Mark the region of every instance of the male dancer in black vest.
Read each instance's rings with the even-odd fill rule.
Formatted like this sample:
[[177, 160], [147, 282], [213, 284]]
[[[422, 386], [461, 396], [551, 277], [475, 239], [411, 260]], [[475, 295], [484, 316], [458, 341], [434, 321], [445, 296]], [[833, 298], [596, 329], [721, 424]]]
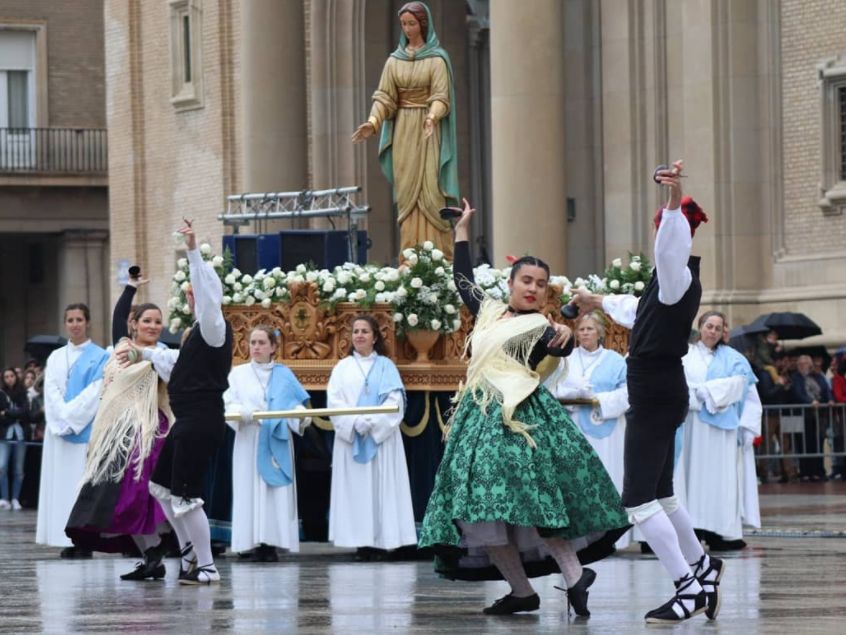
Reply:
[[630, 407], [627, 417], [624, 457], [624, 483], [622, 499], [631, 521], [638, 526], [650, 546], [674, 581], [676, 592], [671, 600], [646, 614], [646, 623], [676, 623], [703, 612], [710, 619], [715, 619], [720, 609], [719, 581], [723, 571], [723, 561], [706, 555], [694, 532], [689, 516], [673, 493], [674, 450], [676, 429], [685, 421], [689, 398], [681, 359], [687, 352], [691, 326], [700, 303], [699, 258], [690, 256], [693, 235], [699, 222], [707, 219], [692, 199], [686, 199], [683, 210], [680, 180], [683, 164], [678, 160], [671, 169], [657, 171], [655, 179], [670, 190], [666, 208], [656, 214], [655, 273], [640, 298], [625, 295], [601, 296], [584, 291], [575, 292], [574, 302], [582, 310], [602, 308], [613, 320], [632, 329], [627, 364], [627, 379]]
[[[186, 297], [196, 317], [196, 323], [180, 349], [168, 383], [168, 392], [175, 421], [167, 437], [150, 481], [150, 493], [160, 500], [162, 508], [178, 537], [183, 559], [179, 579], [180, 584], [209, 584], [221, 580], [212, 556], [208, 519], [204, 511], [202, 495], [210, 458], [223, 439], [225, 430], [223, 392], [227, 389], [232, 357], [232, 330], [221, 311], [222, 285], [213, 268], [202, 260], [190, 221], [186, 221], [186, 226], [179, 230], [185, 237], [191, 284]], [[144, 357], [155, 355], [155, 351], [145, 348]]]

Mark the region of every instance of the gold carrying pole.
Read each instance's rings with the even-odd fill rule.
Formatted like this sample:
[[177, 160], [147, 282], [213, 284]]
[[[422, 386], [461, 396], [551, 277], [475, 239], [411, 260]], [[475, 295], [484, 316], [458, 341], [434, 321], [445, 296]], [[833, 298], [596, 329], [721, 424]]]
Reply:
[[580, 405], [596, 406], [600, 403], [595, 399], [558, 399], [559, 403], [566, 406], [571, 405], [575, 406]]
[[[333, 408], [298, 409], [274, 411], [257, 411], [252, 413], [252, 420], [317, 417], [326, 417], [348, 415], [375, 414], [394, 414], [399, 412], [399, 405], [390, 405], [386, 406]], [[226, 421], [240, 421], [242, 414], [237, 412], [225, 413]]]

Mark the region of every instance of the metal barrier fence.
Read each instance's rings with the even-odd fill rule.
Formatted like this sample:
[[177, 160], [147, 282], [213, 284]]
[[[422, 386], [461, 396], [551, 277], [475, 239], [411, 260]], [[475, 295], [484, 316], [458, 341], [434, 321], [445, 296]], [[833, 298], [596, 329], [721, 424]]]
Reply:
[[821, 404], [817, 406], [804, 404], [765, 406], [762, 421], [762, 441], [756, 449], [756, 459], [807, 459], [829, 457], [846, 457], [844, 442], [846, 438], [846, 404]]
[[0, 173], [38, 173], [89, 174], [106, 175], [108, 167], [107, 144], [107, 134], [105, 129], [57, 128], [0, 128]]

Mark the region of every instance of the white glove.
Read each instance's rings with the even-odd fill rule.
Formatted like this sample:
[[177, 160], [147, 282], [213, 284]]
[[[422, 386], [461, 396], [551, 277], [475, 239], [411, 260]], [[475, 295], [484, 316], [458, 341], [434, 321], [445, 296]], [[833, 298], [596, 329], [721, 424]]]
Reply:
[[706, 404], [708, 399], [708, 392], [703, 386], [699, 386], [694, 389], [695, 395], [698, 401], [702, 404]]
[[354, 426], [355, 431], [359, 433], [360, 435], [365, 436], [370, 432], [371, 428], [371, 424], [368, 420], [367, 422], [362, 416], [355, 421]]
[[245, 426], [250, 425], [253, 421], [252, 412], [243, 412], [240, 416], [240, 423]]
[[738, 441], [739, 445], [744, 449], [751, 448], [756, 437], [754, 432], [745, 428], [739, 428]]
[[576, 398], [583, 399], [592, 399], [594, 395], [593, 392], [592, 387], [588, 380], [582, 378], [579, 383], [576, 389]]

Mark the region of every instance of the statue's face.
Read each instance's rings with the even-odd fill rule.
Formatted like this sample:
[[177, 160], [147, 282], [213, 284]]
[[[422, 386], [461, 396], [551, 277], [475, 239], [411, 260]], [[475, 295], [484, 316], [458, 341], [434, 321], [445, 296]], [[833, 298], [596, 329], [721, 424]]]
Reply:
[[422, 38], [420, 22], [417, 19], [411, 12], [405, 12], [400, 17], [401, 27], [409, 43], [416, 42]]

